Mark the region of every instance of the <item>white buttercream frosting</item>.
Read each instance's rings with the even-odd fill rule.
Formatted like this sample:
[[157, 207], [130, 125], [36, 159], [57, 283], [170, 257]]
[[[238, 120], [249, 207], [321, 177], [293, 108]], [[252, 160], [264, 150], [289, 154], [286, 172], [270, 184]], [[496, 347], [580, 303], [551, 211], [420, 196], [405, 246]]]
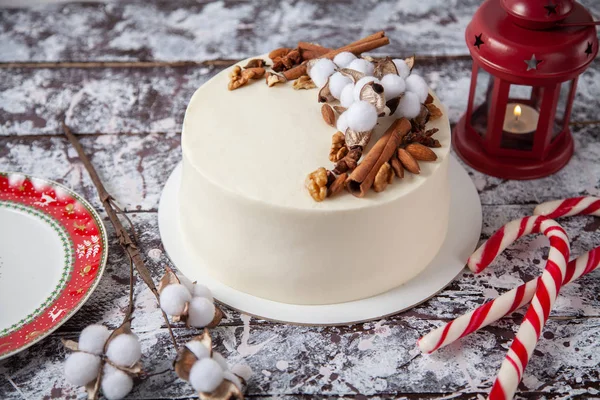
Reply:
[[[294, 90], [289, 83], [269, 88], [261, 79], [234, 91], [227, 90], [228, 74], [227, 70], [220, 73], [196, 91], [187, 109], [183, 129], [183, 173], [180, 192], [180, 220], [186, 244], [196, 257], [203, 260], [215, 278], [239, 290], [268, 299], [297, 304], [322, 304], [343, 302], [371, 296], [398, 286], [417, 275], [433, 259], [445, 238], [449, 211], [449, 187], [447, 175], [450, 140], [449, 122], [446, 115], [428, 124], [428, 128], [439, 128], [436, 137], [443, 147], [434, 150], [439, 158], [434, 162], [421, 162], [421, 175], [405, 174], [404, 180], [397, 179], [382, 193], [370, 192], [365, 198], [359, 199], [345, 192], [319, 203], [311, 198], [304, 186], [306, 175], [321, 166], [331, 169], [333, 164], [328, 160], [331, 137], [336, 131], [322, 120], [316, 90]], [[393, 121], [389, 117], [378, 120], [371, 146]]]

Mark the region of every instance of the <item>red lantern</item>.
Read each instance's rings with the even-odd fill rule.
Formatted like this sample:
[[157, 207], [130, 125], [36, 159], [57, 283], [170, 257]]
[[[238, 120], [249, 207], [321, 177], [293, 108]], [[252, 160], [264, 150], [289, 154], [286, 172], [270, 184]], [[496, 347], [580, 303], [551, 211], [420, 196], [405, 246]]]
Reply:
[[510, 179], [532, 179], [549, 175], [561, 169], [569, 160], [573, 152], [573, 142], [569, 126], [569, 120], [578, 77], [588, 66], [598, 52], [598, 42], [592, 17], [584, 7], [572, 0], [488, 0], [480, 6], [466, 30], [466, 40], [473, 59], [472, 76], [467, 110], [453, 131], [453, 142], [457, 153], [470, 166], [487, 174]]

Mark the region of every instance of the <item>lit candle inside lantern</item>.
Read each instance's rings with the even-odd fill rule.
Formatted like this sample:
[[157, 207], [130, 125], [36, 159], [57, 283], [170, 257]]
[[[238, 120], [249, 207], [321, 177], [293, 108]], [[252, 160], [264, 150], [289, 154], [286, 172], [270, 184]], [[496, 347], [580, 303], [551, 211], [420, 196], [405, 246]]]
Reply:
[[512, 103], [508, 103], [506, 109], [503, 127], [503, 130], [510, 133], [519, 134], [524, 134], [533, 132], [536, 130], [539, 118], [539, 112], [534, 108], [526, 104]]

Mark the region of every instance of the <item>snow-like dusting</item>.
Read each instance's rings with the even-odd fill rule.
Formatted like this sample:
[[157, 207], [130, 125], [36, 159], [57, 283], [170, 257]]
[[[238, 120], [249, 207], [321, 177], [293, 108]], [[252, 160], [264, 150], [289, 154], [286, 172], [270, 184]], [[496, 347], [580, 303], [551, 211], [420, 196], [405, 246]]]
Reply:
[[278, 360], [275, 365], [278, 370], [283, 371], [287, 370], [289, 366], [289, 364], [287, 361], [283, 360]]
[[153, 69], [14, 69], [11, 74], [5, 74], [0, 82], [0, 135], [17, 134], [63, 134], [59, 123], [63, 117], [75, 133], [146, 133], [150, 132], [171, 133], [180, 132], [186, 106], [194, 91], [214, 73], [213, 69], [200, 68]]
[[[242, 357], [246, 357], [254, 355], [259, 352], [262, 348], [270, 342], [277, 338], [274, 334], [271, 338], [256, 344], [249, 344], [250, 338], [250, 324], [251, 316], [242, 313], [241, 318], [244, 324], [243, 327], [243, 331], [240, 345], [237, 348], [237, 350]], [[284, 365], [285, 361], [280, 361], [279, 366]]]

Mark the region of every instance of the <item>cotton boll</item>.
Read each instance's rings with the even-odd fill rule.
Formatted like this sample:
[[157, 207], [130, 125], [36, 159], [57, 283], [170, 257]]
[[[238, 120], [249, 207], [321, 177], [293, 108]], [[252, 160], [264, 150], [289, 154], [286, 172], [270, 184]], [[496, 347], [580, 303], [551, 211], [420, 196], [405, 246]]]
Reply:
[[221, 354], [217, 352], [213, 352], [212, 358], [220, 365], [223, 370], [223, 371], [227, 371], [229, 368], [227, 363], [225, 359]]
[[84, 386], [93, 381], [97, 377], [100, 366], [100, 357], [95, 355], [82, 352], [76, 352], [69, 355], [65, 362], [64, 372], [67, 382], [75, 386]]
[[193, 288], [192, 295], [194, 297], [203, 297], [213, 301], [213, 298], [212, 293], [208, 287], [204, 285], [196, 283]]
[[241, 381], [233, 372], [229, 371], [225, 371], [224, 374], [224, 379], [229, 381], [233, 383], [241, 392], [242, 390], [242, 385]]
[[360, 99], [360, 93], [362, 89], [367, 83], [371, 82], [380, 83], [379, 79], [376, 78], [372, 76], [365, 76], [356, 82], [356, 83], [353, 90], [353, 95], [354, 101], [359, 101]]
[[106, 342], [111, 333], [107, 327], [103, 325], [89, 325], [80, 333], [78, 345], [79, 350], [94, 354], [99, 355], [103, 353], [103, 349]]
[[352, 69], [356, 71], [360, 72], [366, 75], [372, 75], [374, 72], [374, 65], [370, 62], [366, 60], [362, 59], [357, 59], [353, 61], [345, 68], [347, 68]]
[[119, 366], [126, 367], [130, 367], [140, 360], [141, 356], [141, 347], [137, 337], [133, 334], [120, 334], [111, 340], [108, 346], [106, 354], [110, 361]]
[[348, 112], [344, 112], [338, 117], [336, 126], [337, 130], [343, 133], [345, 133], [348, 128], [347, 113]]
[[409, 119], [413, 118], [419, 115], [421, 107], [421, 103], [416, 93], [406, 91], [400, 100], [397, 108], [394, 115], [398, 117], [405, 117]]
[[309, 74], [311, 78], [317, 87], [321, 88], [326, 84], [327, 80], [333, 73], [337, 67], [331, 60], [327, 59], [319, 59], [312, 67]]
[[101, 382], [101, 387], [104, 397], [109, 400], [119, 400], [125, 398], [131, 391], [133, 387], [133, 379], [126, 373], [111, 366], [106, 363]]
[[426, 100], [429, 94], [428, 90], [428, 86], [424, 79], [420, 76], [415, 74], [411, 74], [406, 80], [406, 90], [414, 93], [418, 96], [420, 103], [424, 103]]
[[405, 92], [406, 86], [404, 79], [397, 75], [393, 74], [387, 74], [381, 78], [381, 83], [384, 88], [385, 97], [389, 100], [397, 97], [401, 94]]
[[214, 391], [222, 382], [224, 378], [224, 372], [217, 362], [209, 358], [204, 358], [194, 363], [190, 371], [189, 378], [190, 383], [194, 389], [200, 392], [205, 392], [209, 393]]
[[411, 71], [405, 60], [399, 59], [393, 59], [394, 64], [395, 64], [398, 71], [398, 75], [404, 79], [405, 79], [410, 75]]
[[357, 58], [353, 53], [347, 52], [343, 52], [341, 53], [340, 53], [334, 57], [333, 62], [340, 68], [345, 68], [353, 61], [357, 59]]
[[199, 341], [197, 340], [193, 340], [189, 342], [184, 345], [199, 359], [210, 357], [210, 350], [203, 344]]
[[348, 108], [354, 101], [354, 94], [353, 96], [354, 88], [354, 84], [350, 83], [345, 86], [342, 91], [340, 97], [340, 103], [342, 107]]
[[348, 125], [352, 130], [360, 132], [372, 130], [376, 125], [378, 117], [375, 106], [365, 101], [358, 101], [351, 105], [346, 112], [348, 115], [347, 117]]
[[340, 99], [342, 91], [347, 85], [352, 83], [352, 80], [348, 77], [343, 75], [339, 72], [335, 72], [329, 79], [329, 88], [331, 93], [336, 99]]
[[212, 301], [202, 297], [196, 297], [191, 300], [189, 307], [188, 321], [191, 326], [196, 327], [204, 327], [210, 324], [213, 319], [215, 315], [215, 307]]
[[167, 315], [177, 316], [181, 315], [184, 311], [186, 303], [190, 302], [192, 298], [190, 291], [182, 284], [171, 284], [165, 287], [164, 287], [160, 294], [159, 302], [162, 309]]
[[183, 284], [192, 294], [194, 284], [191, 280], [183, 275], [179, 274], [177, 274], [177, 278], [179, 279], [181, 284]]

